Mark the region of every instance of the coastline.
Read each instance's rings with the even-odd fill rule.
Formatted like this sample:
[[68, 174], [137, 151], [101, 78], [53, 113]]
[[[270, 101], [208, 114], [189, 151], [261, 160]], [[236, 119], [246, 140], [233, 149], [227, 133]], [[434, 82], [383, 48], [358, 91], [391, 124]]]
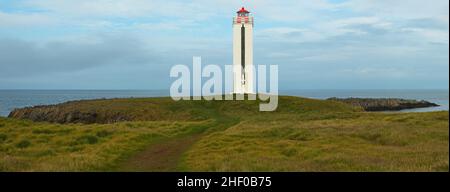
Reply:
[[[340, 102], [288, 96], [279, 96], [279, 110], [271, 113], [258, 112], [258, 101], [219, 101], [215, 102], [195, 101], [174, 101], [170, 98], [101, 99], [86, 101], [74, 101], [63, 104], [32, 108], [18, 112], [15, 118], [0, 118], [0, 140], [9, 151], [10, 159], [0, 159], [0, 171], [189, 171], [395, 171], [448, 171], [448, 112], [412, 113], [372, 113]], [[432, 150], [423, 152], [423, 148]], [[405, 161], [412, 162], [404, 165]], [[265, 158], [272, 155], [271, 159]]]
[[369, 112], [380, 112], [393, 111], [393, 112], [405, 110], [411, 110], [424, 108], [435, 107], [440, 107], [440, 105], [428, 101], [422, 100], [401, 99], [399, 98], [343, 98], [339, 98], [334, 97], [326, 99], [332, 101], [336, 101], [348, 104], [355, 107], [360, 107]]
[[[6, 117], [13, 109], [43, 105], [51, 105], [63, 103], [69, 101], [97, 99], [127, 98], [148, 97], [157, 97], [168, 96], [168, 90], [0, 90], [0, 116]], [[347, 98], [353, 97], [364, 98], [399, 98], [406, 99], [423, 100], [438, 104], [441, 107], [430, 107], [424, 108], [406, 109], [393, 112], [420, 112], [449, 111], [449, 97], [448, 90], [442, 89], [406, 90], [399, 89], [397, 90], [377, 90], [373, 89], [369, 90], [363, 90], [341, 89], [337, 90], [329, 89], [296, 89], [294, 90], [280, 90], [280, 95], [287, 95], [325, 100], [332, 97]]]

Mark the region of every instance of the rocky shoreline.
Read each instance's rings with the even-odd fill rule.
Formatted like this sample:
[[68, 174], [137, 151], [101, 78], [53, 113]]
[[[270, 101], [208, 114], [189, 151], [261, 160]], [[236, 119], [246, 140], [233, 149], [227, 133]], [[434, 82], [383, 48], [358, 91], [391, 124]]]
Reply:
[[[166, 104], [155, 103], [151, 100], [138, 104], [147, 106], [143, 111], [132, 115], [129, 111], [138, 105], [126, 99], [118, 100], [101, 100], [72, 101], [55, 105], [47, 105], [21, 108], [13, 110], [7, 117], [21, 119], [29, 119], [35, 121], [44, 121], [58, 123], [101, 123], [99, 124], [125, 121], [140, 120], [176, 120], [182, 118], [180, 115], [174, 115], [174, 111], [170, 109], [164, 110], [159, 109], [164, 107], [175, 108], [179, 106], [169, 100]], [[426, 101], [398, 99], [348, 98], [330, 98], [326, 100], [340, 102], [349, 105], [360, 108], [366, 111], [397, 111], [405, 109], [409, 109], [431, 107], [435, 107], [440, 105]]]
[[398, 111], [408, 109], [435, 107], [439, 106], [437, 104], [422, 100], [421, 101], [415, 100], [406, 99], [390, 98], [339, 98], [334, 97], [327, 100], [337, 101], [352, 105], [353, 106], [362, 108], [366, 111]]

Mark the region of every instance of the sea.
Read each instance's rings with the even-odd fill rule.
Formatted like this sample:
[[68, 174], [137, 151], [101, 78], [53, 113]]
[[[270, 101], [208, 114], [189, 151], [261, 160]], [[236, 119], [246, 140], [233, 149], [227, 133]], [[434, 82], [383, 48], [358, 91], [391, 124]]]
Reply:
[[[62, 103], [67, 101], [109, 98], [131, 98], [154, 97], [158, 97], [169, 96], [169, 90], [0, 90], [0, 116], [7, 116], [13, 109], [39, 105], [45, 105]], [[449, 110], [449, 90], [280, 90], [279, 95], [287, 95], [304, 97], [318, 99], [326, 99], [331, 97], [346, 98], [350, 97], [361, 98], [398, 98], [407, 99], [424, 100], [438, 104], [440, 107], [434, 107], [404, 110], [400, 112], [424, 112]]]

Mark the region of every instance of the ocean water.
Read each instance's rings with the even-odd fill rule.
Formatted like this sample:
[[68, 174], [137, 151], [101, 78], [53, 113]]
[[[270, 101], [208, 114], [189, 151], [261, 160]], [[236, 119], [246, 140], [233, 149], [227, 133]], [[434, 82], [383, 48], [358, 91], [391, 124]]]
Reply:
[[[143, 97], [155, 97], [168, 96], [169, 92], [166, 90], [0, 90], [0, 116], [7, 116], [12, 109], [32, 106], [54, 104], [75, 100], [95, 99], [106, 98], [120, 98]], [[408, 110], [404, 110], [404, 112], [421, 112], [434, 111], [449, 110], [449, 90], [282, 90], [279, 95], [288, 95], [305, 97], [319, 99], [324, 99], [332, 97], [339, 97], [343, 98], [350, 97], [379, 98], [400, 98], [407, 99], [426, 100], [441, 105], [438, 107], [425, 108]]]

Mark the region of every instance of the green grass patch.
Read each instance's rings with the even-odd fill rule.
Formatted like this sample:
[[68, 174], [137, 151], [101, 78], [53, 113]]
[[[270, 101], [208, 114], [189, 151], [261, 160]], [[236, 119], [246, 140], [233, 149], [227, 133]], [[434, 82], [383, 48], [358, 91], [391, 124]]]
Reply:
[[17, 148], [26, 148], [30, 146], [31, 144], [32, 143], [28, 140], [22, 140], [15, 145]]
[[176, 143], [179, 139], [193, 137], [198, 139], [183, 148], [187, 149], [168, 158], [176, 158], [177, 165], [170, 170], [193, 171], [448, 171], [449, 163], [449, 125], [448, 112], [412, 113], [367, 113], [358, 108], [352, 107], [339, 102], [308, 99], [295, 97], [280, 97], [279, 108], [274, 112], [258, 112], [259, 101], [185, 101], [175, 102], [168, 98], [143, 98], [82, 101], [63, 104], [56, 108], [42, 109], [49, 117], [59, 119], [69, 119], [63, 114], [72, 114], [72, 120], [82, 117], [97, 117], [87, 124], [80, 122], [62, 124], [5, 118], [0, 118], [0, 171], [120, 171], [120, 165], [141, 152], [154, 146], [167, 147], [164, 143]]
[[[23, 120], [18, 120], [6, 118], [0, 118], [0, 122], [5, 125], [0, 131], [0, 170], [6, 171], [103, 171], [114, 170], [122, 162], [134, 154], [144, 149], [152, 143], [160, 141], [163, 138], [174, 138], [181, 134], [190, 134], [190, 132], [197, 132], [197, 128], [209, 122], [181, 122], [159, 121], [135, 122], [129, 122], [109, 124], [92, 124], [88, 125], [78, 124], [68, 124], [36, 123]], [[22, 127], [25, 123], [28, 127]]]
[[2, 133], [0, 135], [0, 142], [5, 142], [7, 140], [8, 136], [6, 134]]

